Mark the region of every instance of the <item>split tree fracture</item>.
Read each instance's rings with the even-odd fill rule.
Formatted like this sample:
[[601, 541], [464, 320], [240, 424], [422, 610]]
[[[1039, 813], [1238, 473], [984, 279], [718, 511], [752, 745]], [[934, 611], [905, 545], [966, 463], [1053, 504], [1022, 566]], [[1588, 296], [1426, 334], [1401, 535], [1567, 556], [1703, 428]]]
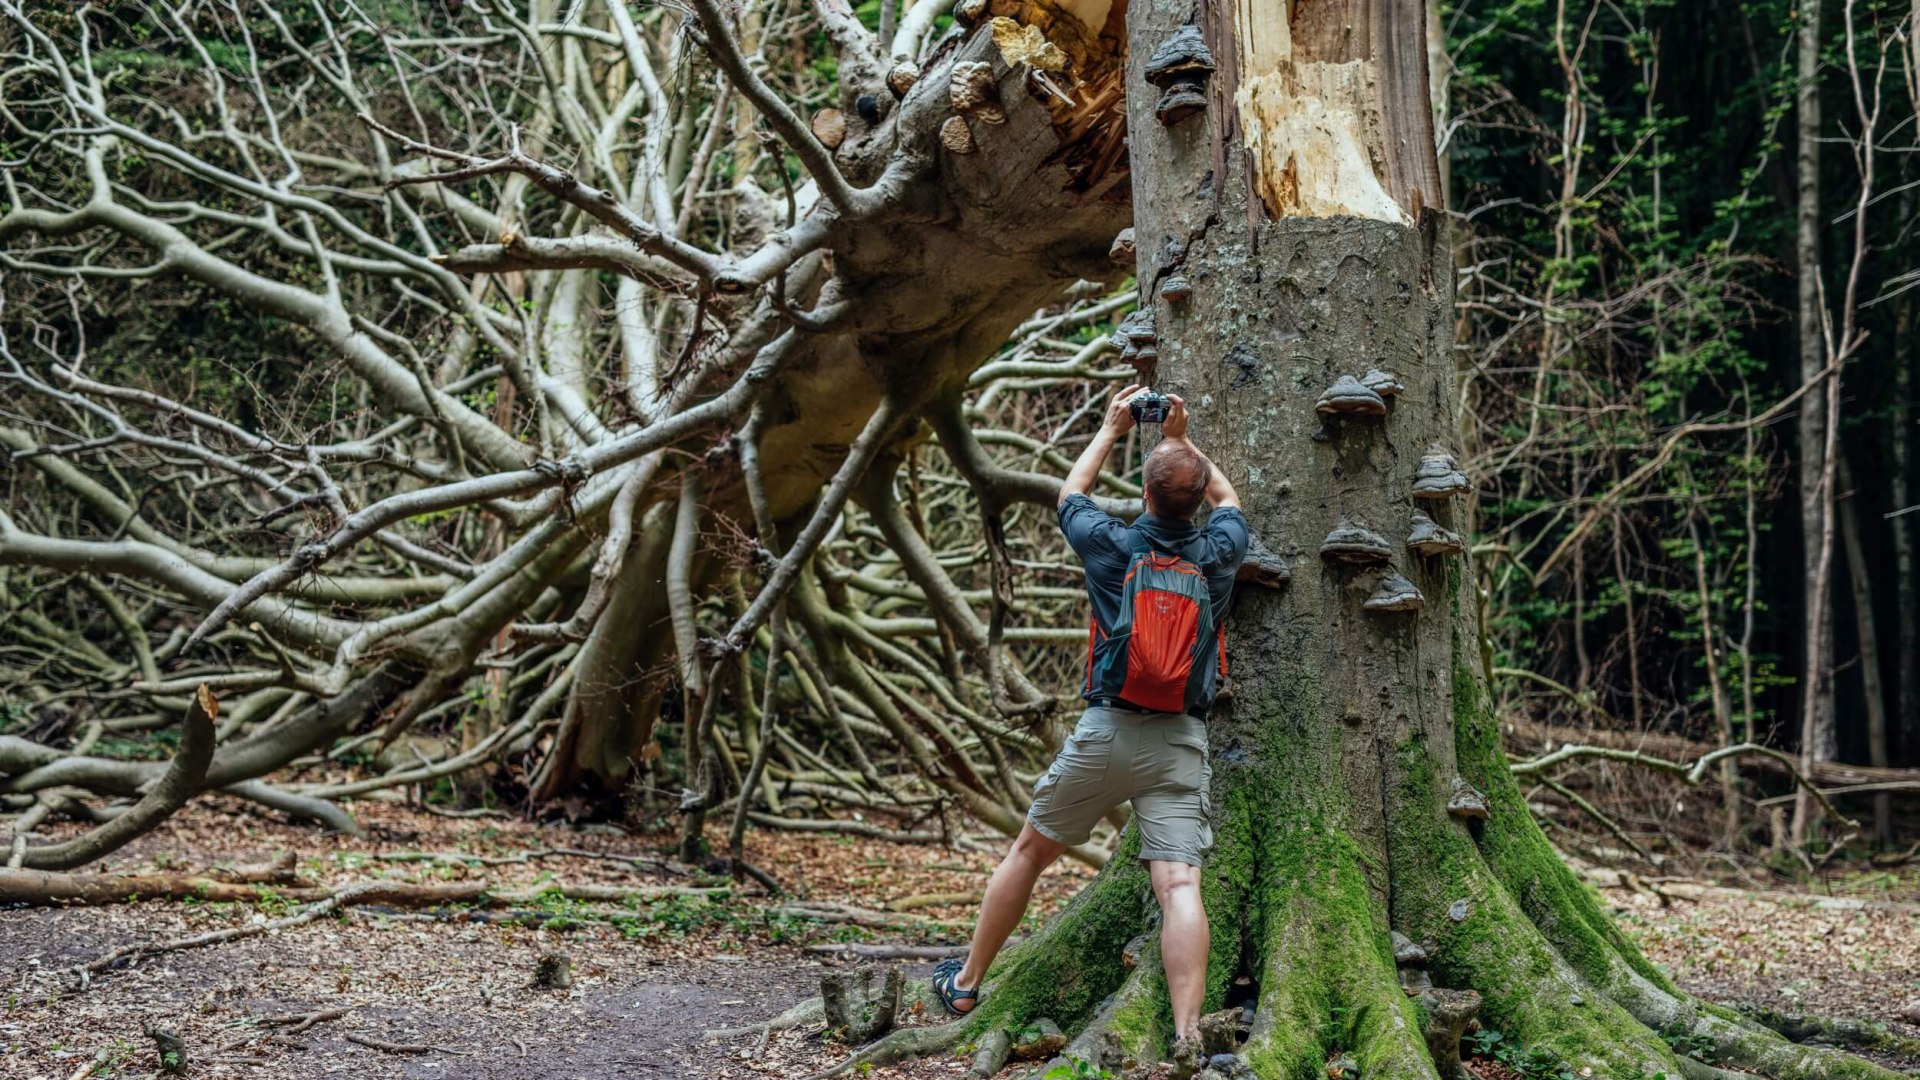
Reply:
[[[1712, 1047], [1718, 1063], [1783, 1079], [1896, 1075], [1833, 1050], [1804, 1047], [1683, 993], [1628, 942], [1546, 842], [1508, 769], [1489, 704], [1467, 553], [1435, 537], [1466, 533], [1471, 486], [1446, 447], [1454, 432], [1452, 275], [1429, 112], [1425, 12], [1422, 3], [1303, 0], [1290, 4], [1134, 0], [1128, 7], [1128, 111], [1135, 205], [1133, 247], [1159, 365], [1157, 386], [1191, 403], [1194, 435], [1239, 488], [1255, 532], [1293, 568], [1285, 588], [1242, 591], [1228, 633], [1233, 692], [1210, 716], [1216, 843], [1203, 873], [1213, 938], [1207, 1009], [1219, 1009], [1238, 976], [1252, 982], [1255, 1015], [1235, 1066], [1272, 1080], [1323, 1075], [1329, 1057], [1349, 1056], [1362, 1077], [1452, 1076], [1459, 1033], [1471, 1015], [1593, 1077], [1682, 1076], [1682, 1064], [1658, 1032], [1683, 1033]], [[1080, 1030], [1068, 1053], [1124, 1074], [1166, 1054], [1166, 1004], [1150, 965], [1126, 964], [1152, 905], [1131, 834], [1112, 863], [1047, 926], [1001, 958], [974, 1013], [950, 1026], [955, 1044], [1046, 1019]], [[1177, 108], [1156, 110], [1175, 84], [1151, 60], [1169, 40], [1193, 56], [1194, 18], [1213, 64], [1202, 111], [1187, 107], [1201, 76], [1190, 63]], [[1420, 947], [1431, 988], [1410, 998], [1395, 967], [1394, 931]], [[1179, 250], [1190, 293], [1172, 302], [1155, 288], [1164, 251]]]
[[[898, 809], [907, 834], [950, 807], [1011, 833], [1025, 804], [1007, 751], [1046, 743], [1051, 705], [1023, 672], [1051, 628], [1025, 596], [1026, 626], [982, 619], [951, 577], [952, 537], [905, 582], [857, 584], [938, 597], [931, 622], [855, 619], [821, 589], [876, 460], [897, 470], [927, 414], [954, 410], [978, 368], [1011, 338], [1033, 342], [1018, 376], [1056, 388], [1096, 374], [1102, 345], [1062, 360], [1047, 335], [1112, 313], [1110, 242], [1128, 221], [1118, 24], [1047, 0], [1001, 3], [976, 33], [927, 40], [942, 3], [917, 4], [885, 42], [831, 2], [813, 5], [837, 52], [840, 100], [811, 127], [768, 83], [793, 12], [694, 0], [689, 9], [618, 2], [428, 5], [423, 33], [282, 17], [277, 6], [160, 0], [118, 19], [70, 19], [46, 6], [0, 0], [13, 120], [48, 135], [0, 170], [12, 198], [1, 212], [0, 451], [15, 500], [0, 521], [1, 594], [76, 593], [109, 610], [131, 664], [93, 646], [36, 640], [83, 683], [170, 722], [202, 680], [229, 701], [229, 716], [194, 782], [347, 828], [345, 813], [316, 802], [461, 775], [518, 756], [536, 799], [613, 799], [665, 740], [692, 739], [687, 826], [725, 815], [740, 869], [741, 833], [777, 803]], [[257, 426], [119, 379], [117, 367], [88, 363], [86, 289], [111, 308], [115, 281], [152, 279], [291, 334], [353, 407]], [[22, 823], [99, 812], [89, 798], [139, 796], [168, 765], [113, 760], [52, 740], [0, 739], [0, 794], [41, 799]], [[375, 779], [295, 793], [264, 787], [260, 778], [349, 738], [395, 745], [476, 697], [501, 702], [496, 714], [460, 722], [471, 743]], [[940, 497], [1052, 506], [1057, 480], [1004, 468], [965, 433], [950, 442], [986, 461]], [[152, 110], [146, 83], [110, 66], [138, 31], [195, 87], [178, 114]], [[916, 788], [884, 783], [867, 747], [878, 734]], [[246, 46], [217, 60], [201, 46], [203, 20]], [[497, 102], [509, 113], [434, 111], [444, 102]], [[755, 698], [778, 723], [740, 727]], [[942, 136], [957, 124], [973, 153], [960, 158]], [[777, 672], [756, 695], [735, 673]]]

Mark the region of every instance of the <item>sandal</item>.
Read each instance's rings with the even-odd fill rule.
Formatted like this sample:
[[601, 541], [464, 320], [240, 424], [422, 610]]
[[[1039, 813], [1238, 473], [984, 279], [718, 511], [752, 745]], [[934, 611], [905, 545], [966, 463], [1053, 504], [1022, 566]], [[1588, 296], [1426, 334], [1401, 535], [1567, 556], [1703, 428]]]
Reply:
[[[979, 1004], [981, 996], [979, 988], [962, 988], [957, 986], [955, 981], [964, 967], [964, 958], [952, 958], [942, 962], [935, 968], [932, 981], [934, 991], [947, 1011], [956, 1016], [964, 1016], [972, 1012]], [[962, 1008], [960, 1002], [968, 1002]]]

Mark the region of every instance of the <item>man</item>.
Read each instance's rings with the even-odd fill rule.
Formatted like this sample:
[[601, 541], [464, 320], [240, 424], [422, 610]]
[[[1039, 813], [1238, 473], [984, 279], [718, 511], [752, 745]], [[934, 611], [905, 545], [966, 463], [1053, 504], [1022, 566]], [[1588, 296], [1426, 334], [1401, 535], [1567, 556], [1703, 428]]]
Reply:
[[[1089, 703], [1073, 734], [1037, 786], [1025, 826], [988, 884], [969, 954], [936, 969], [935, 989], [951, 1011], [964, 1014], [980, 1002], [980, 986], [997, 953], [1023, 916], [1038, 876], [1070, 846], [1086, 843], [1097, 820], [1129, 799], [1162, 915], [1161, 946], [1177, 1042], [1196, 1037], [1210, 940], [1198, 875], [1202, 852], [1211, 845], [1205, 715], [1224, 661], [1223, 625], [1235, 578], [1250, 540], [1233, 486], [1187, 438], [1188, 416], [1183, 400], [1171, 394], [1161, 440], [1144, 464], [1145, 515], [1130, 526], [1102, 512], [1088, 495], [1111, 449], [1134, 425], [1129, 406], [1142, 388], [1129, 385], [1111, 400], [1100, 430], [1067, 475], [1058, 506], [1061, 528], [1083, 563], [1093, 618], [1084, 697]], [[1203, 529], [1192, 524], [1204, 501], [1214, 507]]]

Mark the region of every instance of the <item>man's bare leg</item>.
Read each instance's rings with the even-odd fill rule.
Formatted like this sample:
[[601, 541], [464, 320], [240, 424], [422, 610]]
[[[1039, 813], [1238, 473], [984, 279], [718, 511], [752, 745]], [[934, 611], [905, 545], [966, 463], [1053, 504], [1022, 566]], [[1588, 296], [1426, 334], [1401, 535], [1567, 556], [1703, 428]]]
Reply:
[[1061, 856], [1066, 846], [1039, 834], [1031, 824], [1024, 824], [1012, 847], [991, 876], [982, 901], [980, 913], [964, 968], [955, 979], [954, 985], [961, 988], [977, 989], [1006, 940], [1023, 918], [1038, 877]]
[[1161, 951], [1172, 1009], [1176, 1038], [1198, 1036], [1197, 1023], [1204, 993], [1206, 967], [1210, 948], [1210, 933], [1201, 898], [1199, 868], [1179, 862], [1153, 860], [1149, 864], [1152, 888], [1162, 910]]

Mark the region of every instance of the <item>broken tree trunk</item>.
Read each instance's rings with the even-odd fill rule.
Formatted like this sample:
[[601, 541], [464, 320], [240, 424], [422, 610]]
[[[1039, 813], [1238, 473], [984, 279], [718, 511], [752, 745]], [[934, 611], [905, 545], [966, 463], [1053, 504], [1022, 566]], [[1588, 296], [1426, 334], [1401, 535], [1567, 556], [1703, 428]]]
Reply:
[[[1472, 485], [1448, 446], [1457, 429], [1452, 354], [1452, 279], [1427, 102], [1425, 11], [1421, 3], [1304, 0], [1288, 5], [1194, 5], [1186, 0], [1137, 0], [1128, 7], [1128, 110], [1141, 307], [1152, 312], [1160, 388], [1180, 393], [1192, 407], [1194, 439], [1229, 474], [1264, 545], [1293, 564], [1289, 585], [1241, 590], [1228, 631], [1232, 692], [1209, 717], [1215, 838], [1202, 886], [1212, 927], [1206, 1011], [1252, 998], [1256, 1016], [1238, 1057], [1262, 1078], [1319, 1076], [1330, 1056], [1352, 1057], [1361, 1076], [1434, 1077], [1449, 1069], [1429, 1051], [1425, 1007], [1403, 992], [1390, 935], [1397, 930], [1426, 954], [1432, 1002], [1477, 1003], [1482, 1021], [1588, 1075], [1680, 1076], [1680, 1061], [1657, 1032], [1683, 1032], [1714, 1043], [1719, 1060], [1777, 1077], [1892, 1077], [1886, 1070], [1833, 1052], [1809, 1049], [1694, 1002], [1637, 951], [1547, 844], [1508, 769], [1486, 689], [1471, 564], [1457, 535]], [[1123, 945], [1147, 931], [1152, 902], [1131, 832], [1115, 860], [1047, 926], [1000, 960], [975, 1014], [959, 1024], [978, 1034], [1049, 1018], [1080, 1030], [1070, 1049], [1117, 1071], [1164, 1055], [1164, 996], [1152, 965], [1128, 966]]]

